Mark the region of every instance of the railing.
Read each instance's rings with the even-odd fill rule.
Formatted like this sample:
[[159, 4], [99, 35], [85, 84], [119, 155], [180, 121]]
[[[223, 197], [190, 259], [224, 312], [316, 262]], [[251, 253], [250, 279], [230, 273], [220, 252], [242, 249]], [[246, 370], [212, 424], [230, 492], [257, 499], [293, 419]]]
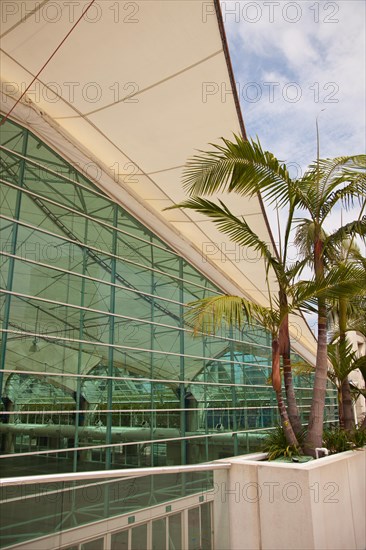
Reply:
[[69, 482], [95, 479], [126, 478], [150, 475], [157, 475], [179, 473], [187, 473], [218, 470], [230, 468], [230, 463], [220, 462], [215, 463], [208, 463], [192, 465], [153, 467], [96, 471], [68, 473], [48, 475], [28, 476], [23, 476], [4, 478], [0, 478], [0, 488], [12, 486], [37, 484], [40, 483]]
[[[89, 548], [86, 541], [97, 537], [101, 541], [98, 547], [104, 550], [113, 550], [113, 537], [115, 532], [128, 538], [126, 548], [133, 548], [134, 529], [146, 525], [147, 547], [153, 547], [154, 521], [160, 521], [159, 534], [164, 524], [167, 547], [172, 536], [180, 537], [183, 549], [192, 533], [188, 531], [189, 514], [196, 514], [197, 534], [204, 548], [212, 548], [212, 529], [213, 521], [210, 503], [212, 499], [213, 471], [231, 468], [227, 461], [192, 465], [79, 472], [46, 475], [18, 476], [0, 479], [0, 487], [3, 494], [0, 506], [2, 521], [0, 536], [2, 548], [27, 549], [75, 548], [82, 550]], [[178, 535], [175, 527], [169, 527], [170, 516], [181, 525]], [[79, 540], [86, 543], [73, 544]], [[74, 541], [69, 546], [67, 540]]]

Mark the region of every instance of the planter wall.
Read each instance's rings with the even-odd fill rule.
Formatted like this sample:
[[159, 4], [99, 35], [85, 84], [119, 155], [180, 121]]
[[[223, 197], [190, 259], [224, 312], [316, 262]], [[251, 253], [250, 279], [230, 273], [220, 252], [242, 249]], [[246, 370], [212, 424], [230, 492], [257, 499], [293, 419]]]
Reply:
[[231, 463], [230, 469], [214, 471], [214, 506], [215, 550], [311, 550], [365, 550], [366, 543], [366, 448], [359, 450], [351, 451], [301, 464], [289, 463], [263, 462], [265, 455], [261, 454], [249, 455], [223, 460]]

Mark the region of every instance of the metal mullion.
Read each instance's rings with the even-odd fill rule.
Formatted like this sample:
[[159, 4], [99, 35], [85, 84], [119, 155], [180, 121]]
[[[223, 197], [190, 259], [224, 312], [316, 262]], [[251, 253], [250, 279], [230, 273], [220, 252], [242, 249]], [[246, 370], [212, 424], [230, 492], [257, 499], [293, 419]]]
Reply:
[[[151, 303], [151, 321], [154, 322], [155, 314], [155, 297], [154, 299], [155, 287], [154, 272], [151, 272], [151, 286], [150, 288], [152, 296]], [[150, 405], [151, 409], [155, 409], [154, 396], [155, 392], [155, 388], [153, 383], [151, 383], [150, 388]], [[151, 413], [150, 426], [150, 438], [153, 439], [156, 417], [153, 412]], [[154, 350], [155, 344], [155, 326], [151, 325], [150, 344], [150, 348]], [[154, 354], [150, 353], [150, 377], [153, 378], [154, 368]], [[151, 448], [151, 466], [155, 465], [154, 464], [154, 446], [152, 443]], [[150, 246], [151, 256], [151, 265], [154, 266], [154, 252], [152, 246]], [[151, 477], [151, 497], [153, 496], [153, 492], [154, 488], [153, 480]], [[150, 235], [150, 241], [153, 239]]]
[[1, 148], [4, 148], [5, 145], [18, 138], [18, 139], [15, 144], [16, 146], [19, 142], [19, 138], [20, 139], [24, 131], [24, 129], [22, 126], [20, 129], [18, 125], [17, 128], [19, 128], [19, 133], [11, 137], [1, 145]]
[[[119, 314], [114, 313], [114, 316], [118, 318], [131, 320], [145, 324], [154, 324], [154, 325], [185, 332], [193, 333], [193, 330], [182, 327], [161, 323]], [[86, 275], [81, 274], [68, 271], [61, 268], [54, 268], [51, 266], [16, 256], [14, 256], [14, 259], [43, 266], [52, 269], [72, 274], [81, 278], [84, 278], [97, 283], [112, 286], [112, 283], [98, 279], [93, 278]], [[28, 299], [50, 302], [67, 307], [80, 309], [81, 306], [74, 304], [67, 304], [64, 302], [54, 301], [37, 296], [26, 295], [21, 293], [11, 293]], [[246, 344], [255, 346], [265, 350], [267, 346], [250, 342], [236, 340], [215, 335], [208, 335], [205, 333], [201, 333], [202, 335], [207, 336], [215, 340], [222, 340], [225, 342], [233, 341], [242, 344]], [[153, 298], [172, 302], [171, 300], [159, 296], [155, 296], [117, 284], [114, 284], [115, 287], [123, 290], [146, 295]], [[92, 311], [101, 315], [108, 315], [108, 313], [103, 311], [92, 308], [85, 308], [89, 311]], [[13, 257], [13, 255], [0, 252], [0, 254], [9, 257]], [[254, 366], [258, 366], [258, 363], [246, 363]], [[180, 302], [174, 302], [177, 306], [182, 304]], [[0, 292], [7, 292], [0, 288]], [[266, 364], [261, 366], [267, 368]]]
[[[179, 395], [181, 408], [183, 409], [180, 416], [180, 431], [181, 437], [185, 437], [186, 433], [186, 422], [185, 401], [185, 384], [183, 382], [179, 385], [180, 393]], [[179, 371], [179, 380], [184, 381], [185, 376], [184, 337], [184, 332], [180, 331], [180, 348]], [[181, 442], [181, 463], [185, 465], [187, 462], [187, 444], [184, 438]], [[180, 325], [183, 329], [184, 321], [184, 311], [182, 306], [180, 306]], [[179, 258], [179, 274], [182, 279], [183, 274], [183, 262], [182, 258]], [[179, 292], [180, 292], [180, 300], [183, 304], [183, 282], [181, 281]], [[185, 495], [185, 477], [183, 474], [182, 479], [182, 485], [183, 495]]]
[[199, 536], [200, 548], [202, 548], [202, 505], [199, 505], [198, 508], [198, 522]]
[[[76, 185], [75, 188], [75, 190], [83, 207], [85, 212], [87, 211], [87, 206], [83, 193], [83, 188], [78, 185]], [[78, 172], [77, 174], [76, 173], [78, 179], [79, 177]]]
[[[15, 207], [15, 218], [19, 221], [22, 198], [23, 183], [24, 184], [23, 180], [25, 168], [25, 161], [23, 160], [20, 164], [18, 179], [17, 196]], [[0, 356], [0, 394], [2, 394], [3, 374], [5, 365], [7, 341], [7, 331], [3, 335]], [[4, 331], [8, 328], [10, 315], [11, 297], [11, 293], [6, 295], [4, 307], [4, 317], [2, 325]], [[9, 264], [7, 282], [7, 288], [10, 292], [13, 286], [14, 268], [14, 259], [10, 259]], [[14, 255], [16, 251], [18, 232], [18, 225], [14, 224], [12, 231], [12, 235], [11, 250]], [[24, 129], [23, 132], [23, 138], [22, 151], [24, 155], [27, 151], [28, 137], [28, 130]]]
[[[165, 443], [174, 441], [191, 440], [199, 439], [205, 437], [207, 438], [229, 436], [235, 432], [230, 431], [228, 432], [194, 435], [194, 436], [162, 438], [154, 440], [143, 440], [121, 443], [115, 443], [99, 445], [91, 445], [75, 448], [75, 447], [63, 449], [50, 449], [43, 451], [37, 451], [31, 452], [0, 455], [0, 458], [17, 458], [23, 456], [46, 455], [56, 454], [68, 451], [74, 452], [78, 450], [89, 450], [122, 447], [127, 447], [134, 446], [138, 444]], [[275, 429], [275, 427], [268, 428], [257, 428], [246, 430], [241, 430], [236, 433], [240, 434], [244, 434], [262, 432]], [[0, 487], [1, 485], [1, 478], [0, 480]], [[331, 420], [326, 422], [332, 422]]]
[[[36, 175], [36, 173], [32, 172], [30, 168], [28, 166], [28, 170], [29, 170], [31, 175], [33, 175], [35, 179], [33, 180], [36, 182], [40, 182], [45, 186], [52, 190], [55, 194], [61, 197], [64, 197], [67, 202], [72, 206], [78, 206], [70, 199], [69, 199], [67, 195], [63, 194], [55, 187], [53, 186], [58, 183], [56, 182], [51, 183]], [[73, 190], [76, 191], [76, 189]]]
[[[203, 373], [204, 395], [204, 416], [205, 434], [208, 434], [208, 422], [207, 409], [208, 411], [207, 404], [207, 365], [205, 361], [204, 363]], [[209, 459], [209, 442], [207, 438], [206, 437], [205, 444], [205, 449], [206, 456], [205, 458], [207, 462]], [[203, 356], [207, 355], [206, 354], [207, 341], [205, 336], [203, 336]]]
[[[24, 156], [17, 152], [4, 146], [4, 144], [0, 146], [0, 150], [4, 150], [6, 152], [17, 157], [17, 158], [21, 158], [39, 168], [41, 168], [55, 176], [59, 178], [93, 193], [110, 202], [113, 203], [112, 199], [106, 195], [94, 188], [91, 188], [61, 173], [57, 172], [51, 168], [45, 165], [38, 162], [32, 158]], [[76, 174], [79, 175], [79, 172], [75, 170]], [[75, 168], [70, 165], [73, 169]], [[81, 177], [86, 177], [85, 175]]]
[[[2, 411], [2, 415], [25, 415], [30, 414], [34, 415], [51, 414], [59, 414], [57, 415], [70, 414], [83, 413], [85, 409], [75, 410], [77, 409], [57, 410], [49, 410], [35, 411], [26, 409], [21, 411]], [[182, 408], [164, 408], [162, 409], [156, 408], [150, 409], [140, 409], [144, 412], [180, 412]], [[208, 407], [207, 411], [218, 411], [241, 410], [241, 407]], [[129, 413], [131, 409], [110, 409], [112, 410], [104, 409], [103, 413], [115, 412]], [[185, 408], [184, 411], [198, 411], [203, 410], [199, 407], [194, 408]], [[276, 409], [276, 405], [265, 405], [262, 409]], [[254, 410], [259, 407], [249, 405], [248, 410]], [[132, 403], [136, 403], [141, 404], [141, 401], [129, 401]], [[329, 403], [325, 407], [332, 407], [333, 403]], [[309, 405], [301, 405], [299, 407], [305, 408]]]
[[[27, 188], [27, 194], [41, 200], [68, 211], [76, 214], [82, 217], [86, 217], [93, 221], [113, 230], [113, 226], [109, 223], [104, 221], [101, 219], [94, 217], [58, 202], [38, 193], [36, 193]], [[119, 233], [130, 236], [130, 237], [146, 244], [149, 244], [149, 241], [118, 228], [116, 228], [117, 233]], [[153, 242], [153, 246], [173, 256], [180, 257], [178, 253], [175, 252], [169, 248], [165, 248], [159, 245], [154, 244]], [[14, 184], [0, 177], [0, 182], [10, 187], [14, 187]], [[120, 206], [115, 203], [118, 209]], [[109, 205], [112, 206], [113, 202]]]
[[188, 508], [184, 508], [180, 513], [181, 513], [181, 525], [182, 529], [181, 530], [181, 534], [182, 548], [186, 550], [189, 548], [189, 544], [188, 527], [189, 527], [188, 520]]
[[[147, 526], [147, 540], [146, 538], [147, 546], [147, 550], [152, 550], [152, 521], [154, 520], [148, 519], [147, 521], [142, 523], [141, 525], [143, 525], [145, 522]], [[150, 477], [153, 478], [153, 476]]]
[[[47, 235], [53, 236], [59, 239], [76, 245], [80, 247], [84, 247], [109, 257], [113, 255], [110, 252], [102, 250], [82, 242], [41, 228], [20, 220], [16, 220], [7, 216], [0, 215], [1, 218], [34, 230]], [[118, 255], [115, 255], [117, 259], [145, 270], [154, 271], [178, 281], [183, 280], [179, 277], [168, 273], [158, 269], [154, 269], [146, 265], [138, 263]], [[184, 279], [183, 281], [187, 283], [203, 290], [207, 290], [207, 288], [194, 282]], [[221, 294], [221, 291], [214, 289], [210, 289], [211, 292], [215, 294]], [[93, 221], [92, 217], [78, 213], [78, 215], [84, 217]], [[12, 188], [17, 189], [13, 184], [5, 183]], [[23, 192], [28, 193], [25, 188]], [[56, 203], [56, 206], [63, 206]], [[40, 199], [44, 199], [41, 195]], [[2, 181], [0, 178], [0, 184]], [[166, 251], [168, 250], [162, 249]]]
[[[12, 294], [12, 296], [17, 298], [21, 301], [33, 307], [39, 308], [39, 310], [48, 316], [58, 321], [62, 321], [64, 325], [68, 326], [68, 330], [75, 330], [77, 327], [65, 319], [62, 319], [54, 314], [52, 310], [48, 310], [43, 308], [39, 306], [35, 306], [30, 302], [36, 297], [30, 297], [24, 298], [26, 297], [19, 296], [15, 293]], [[86, 307], [82, 306], [79, 308], [70, 308], [73, 309], [77, 309], [81, 312], [87, 311]], [[43, 333], [37, 333], [35, 330], [35, 335], [41, 337]], [[8, 323], [14, 326], [18, 328], [17, 323]], [[67, 305], [64, 306], [64, 308], [67, 309]], [[82, 281], [82, 287], [84, 282]], [[85, 334], [88, 334], [87, 330]], [[91, 340], [92, 342], [97, 340]], [[51, 302], [45, 302], [50, 303]]]
[[[231, 375], [231, 382], [235, 383], [235, 369], [233, 361], [235, 356], [233, 346], [232, 340], [229, 344], [231, 367], [230, 365]], [[234, 408], [237, 406], [236, 391], [236, 387], [232, 386], [231, 390], [232, 396], [232, 404]], [[234, 456], [237, 456], [239, 453], [238, 442], [238, 438], [236, 432], [234, 435]], [[238, 429], [237, 416], [236, 411], [235, 410], [232, 416], [233, 424], [233, 429], [235, 433]], [[233, 330], [230, 326], [229, 333], [230, 337], [233, 338]], [[229, 428], [230, 430], [230, 425]]]
[[[132, 352], [153, 353], [168, 356], [172, 356], [181, 358], [189, 358], [195, 360], [204, 360], [205, 358], [201, 356], [197, 356], [189, 354], [185, 354], [161, 350], [154, 350], [116, 344], [94, 341], [83, 340], [79, 339], [48, 335], [48, 336], [41, 335], [35, 332], [25, 331], [17, 331], [6, 329], [1, 329], [1, 333], [8, 333], [23, 336], [38, 336], [47, 341], [73, 342], [74, 343], [84, 343], [90, 345], [99, 346], [103, 348], [108, 348], [112, 347], [123, 350], [128, 350]], [[207, 358], [211, 361], [222, 363], [233, 363], [232, 360], [216, 358]], [[227, 382], [221, 383], [211, 383], [214, 385], [228, 386], [237, 385]], [[257, 385], [245, 384], [245, 386], [252, 387], [267, 387], [260, 384]], [[197, 383], [202, 385], [202, 381], [197, 381], [191, 380], [186, 383], [191, 384]], [[233, 364], [242, 364], [240, 360], [234, 359]], [[257, 366], [254, 364], [244, 363], [248, 366]], [[182, 337], [183, 333], [180, 333], [180, 338], [182, 341]]]
[[[2, 158], [2, 160], [0, 157], [0, 162], [8, 176], [12, 177], [12, 176], [16, 177], [16, 173], [12, 170], [15, 166], [19, 166], [19, 162], [17, 159], [13, 162], [11, 164], [7, 163], [6, 159]], [[11, 159], [12, 161], [15, 159]], [[13, 173], [10, 172], [13, 171]]]
[[[112, 377], [114, 373], [114, 356], [115, 334], [115, 319], [114, 315], [109, 315], [109, 338], [108, 367], [108, 376]], [[107, 394], [107, 408], [112, 410], [113, 398], [113, 380], [109, 378]], [[106, 443], [110, 444], [112, 440], [112, 413], [108, 413], [107, 418]], [[116, 291], [116, 287], [111, 285], [110, 302], [110, 313], [115, 313]], [[116, 276], [116, 259], [114, 258], [111, 262], [111, 282], [115, 284]], [[117, 228], [118, 222], [118, 205], [114, 203], [113, 222], [114, 227]], [[114, 229], [112, 239], [112, 251], [114, 255], [116, 254], [117, 238], [117, 233]], [[105, 465], [106, 469], [109, 469], [111, 465], [111, 447], [106, 452], [106, 458]], [[106, 497], [108, 497], [108, 491], [106, 491]]]
[[[107, 379], [133, 381], [138, 383], [145, 382], [155, 382], [161, 384], [165, 383], [174, 385], [175, 386], [180, 383], [179, 379], [152, 379], [145, 377], [124, 377], [93, 375], [88, 375], [86, 374], [80, 375], [72, 373], [65, 374], [59, 373], [46, 373], [43, 371], [28, 371], [17, 369], [4, 369], [4, 372], [22, 374], [33, 374], [39, 376], [57, 376], [61, 377], [65, 376], [72, 377], [80, 377], [87, 379]], [[270, 390], [269, 385], [260, 385], [236, 384], [235, 385], [236, 387], [255, 388], [263, 388]], [[206, 385], [211, 386], [219, 386], [230, 387], [234, 384], [228, 383], [210, 382], [206, 382]], [[186, 380], [185, 383], [191, 385], [202, 385], [202, 382], [199, 382], [190, 380]], [[312, 388], [306, 388], [307, 390], [312, 391]], [[336, 390], [328, 390], [331, 391], [336, 392]], [[311, 399], [311, 396], [305, 399]], [[219, 399], [220, 403], [223, 399]]]
[[[80, 416], [79, 412], [81, 399], [81, 390], [82, 380], [79, 376], [77, 379], [77, 384], [75, 404], [77, 409], [78, 409], [75, 416], [75, 446], [78, 447], [79, 443], [79, 426]], [[83, 340], [84, 330], [84, 318], [85, 314], [84, 310], [80, 310], [79, 319], [79, 336], [80, 340]], [[83, 344], [80, 342], [78, 350], [77, 373], [81, 375], [82, 367], [82, 362]], [[81, 306], [84, 307], [85, 295], [85, 283], [86, 279], [83, 277], [81, 288]], [[78, 460], [77, 452], [75, 452], [73, 458], [73, 471], [77, 471], [77, 458]], [[87, 266], [87, 257], [83, 250], [83, 273], [85, 273]], [[88, 221], [86, 221], [85, 228], [85, 235], [87, 235], [88, 227]], [[85, 419], [85, 412], [84, 417]]]
[[166, 550], [169, 550], [169, 517], [171, 514], [168, 515], [165, 511], [165, 546]]

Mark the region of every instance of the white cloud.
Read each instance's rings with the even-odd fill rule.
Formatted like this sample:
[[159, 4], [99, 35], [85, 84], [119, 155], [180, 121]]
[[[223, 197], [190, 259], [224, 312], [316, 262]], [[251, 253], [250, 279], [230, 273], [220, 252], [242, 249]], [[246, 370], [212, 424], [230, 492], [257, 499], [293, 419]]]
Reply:
[[[221, 2], [233, 60], [235, 75], [238, 81], [244, 119], [249, 136], [258, 134], [265, 146], [282, 158], [293, 160], [304, 166], [315, 158], [315, 119], [322, 109], [326, 109], [320, 117], [322, 156], [336, 156], [342, 154], [361, 152], [365, 151], [365, 50], [365, 3], [352, 0], [332, 2]], [[256, 82], [261, 98], [255, 102], [255, 85], [249, 86], [250, 82]], [[274, 83], [270, 98], [270, 83]], [[229, 14], [230, 8], [236, 15]]]
[[[316, 158], [316, 142], [315, 119], [319, 116], [321, 157], [328, 157], [365, 152], [366, 131], [365, 88], [366, 47], [365, 32], [366, 5], [363, 1], [345, 0], [334, 2], [305, 2], [222, 2], [222, 9], [236, 78], [238, 86], [245, 125], [249, 136], [258, 135], [264, 147], [272, 151], [281, 160], [294, 162], [304, 168]], [[329, 221], [329, 229], [339, 227], [342, 221], [340, 208]], [[275, 234], [276, 221], [273, 209], [267, 208], [270, 222]], [[343, 223], [354, 217], [354, 213], [342, 213]]]

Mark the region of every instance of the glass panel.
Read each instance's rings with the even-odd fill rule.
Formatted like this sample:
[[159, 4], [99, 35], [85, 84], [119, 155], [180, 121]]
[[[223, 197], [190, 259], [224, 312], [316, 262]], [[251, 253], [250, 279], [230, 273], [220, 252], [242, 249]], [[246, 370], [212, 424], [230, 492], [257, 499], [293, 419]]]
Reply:
[[147, 550], [147, 524], [145, 524], [132, 528], [131, 539], [131, 550]]
[[110, 550], [128, 550], [128, 531], [127, 529], [125, 530], [111, 535], [111, 546]]
[[169, 550], [183, 550], [182, 543], [182, 518], [180, 513], [174, 514], [168, 517], [169, 532], [168, 537], [169, 535]]
[[201, 546], [200, 541], [200, 514], [199, 507], [191, 509], [188, 510], [188, 544], [189, 550], [200, 550]]
[[104, 546], [104, 539], [102, 538], [98, 539], [97, 539], [81, 544], [81, 550], [103, 550]]
[[[3, 363], [4, 372], [0, 405], [1, 438], [2, 466], [3, 476], [91, 470], [195, 463], [260, 450], [265, 431], [276, 425], [278, 418], [276, 399], [269, 383], [271, 359], [271, 337], [260, 325], [229, 329], [223, 325], [216, 335], [193, 336], [191, 328], [184, 320], [187, 302], [219, 293], [218, 288], [162, 241], [40, 140], [8, 120], [1, 128], [1, 141], [11, 151], [2, 151], [3, 178], [7, 183], [1, 185], [1, 300]], [[14, 544], [39, 535], [42, 529], [55, 531], [83, 524], [201, 491], [203, 482], [210, 482], [210, 476], [185, 475], [176, 478], [162, 476], [135, 481], [133, 487], [127, 481], [91, 488], [94, 500], [92, 505], [75, 492], [76, 505], [65, 511], [41, 505], [32, 508], [33, 496], [29, 500], [9, 502], [3, 533], [7, 544]], [[294, 376], [303, 421], [307, 419], [311, 400], [313, 375]], [[325, 418], [330, 423], [336, 416], [336, 390], [328, 383]], [[170, 520], [170, 542], [176, 536], [181, 547], [180, 515]], [[33, 535], [27, 522], [30, 508], [38, 516]], [[50, 511], [56, 516], [64, 513], [63, 520], [48, 520]]]
[[166, 550], [166, 519], [156, 520], [152, 522], [152, 550]]
[[211, 522], [211, 503], [207, 503], [202, 505], [201, 506], [201, 524], [202, 550], [212, 550], [212, 536], [211, 529], [212, 531]]
[[5, 147], [22, 154], [23, 148], [23, 142], [24, 136], [26, 131], [19, 126], [13, 123], [8, 122], [2, 126], [0, 134], [0, 144]]
[[[18, 190], [1, 184], [0, 191], [0, 214], [7, 217], [12, 218], [15, 216], [15, 208], [18, 192]], [[9, 222], [5, 222], [5, 226], [9, 224]]]

